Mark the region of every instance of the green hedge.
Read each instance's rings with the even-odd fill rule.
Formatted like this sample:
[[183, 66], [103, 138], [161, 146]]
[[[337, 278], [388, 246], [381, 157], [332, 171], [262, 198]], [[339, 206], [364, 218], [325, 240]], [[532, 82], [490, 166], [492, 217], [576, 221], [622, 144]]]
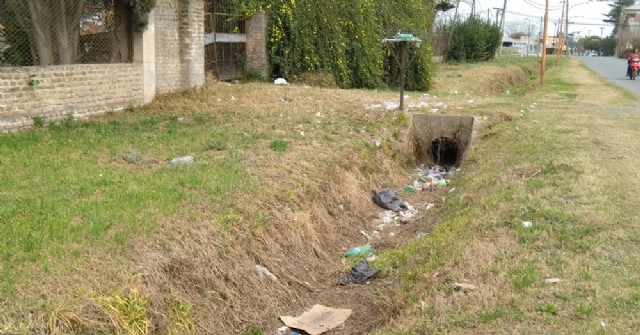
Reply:
[[[332, 74], [340, 88], [371, 88], [397, 85], [397, 73], [399, 54], [390, 47], [384, 47], [381, 38], [392, 37], [399, 31], [412, 33], [427, 42], [435, 8], [434, 0], [412, 0], [403, 1], [365, 0], [334, 1], [318, 0], [250, 0], [245, 5], [247, 14], [260, 10], [265, 10], [269, 16], [268, 33], [268, 51], [271, 76], [288, 78], [308, 72], [327, 72]], [[410, 55], [411, 60], [406, 88], [417, 90], [425, 90], [429, 88], [432, 69], [430, 45], [426, 42], [419, 47], [412, 47]]]
[[486, 61], [494, 58], [496, 51], [500, 45], [502, 40], [502, 34], [501, 30], [497, 25], [479, 18], [471, 17], [462, 22], [457, 22], [449, 29], [453, 29], [451, 44], [447, 55], [449, 61], [469, 62]]

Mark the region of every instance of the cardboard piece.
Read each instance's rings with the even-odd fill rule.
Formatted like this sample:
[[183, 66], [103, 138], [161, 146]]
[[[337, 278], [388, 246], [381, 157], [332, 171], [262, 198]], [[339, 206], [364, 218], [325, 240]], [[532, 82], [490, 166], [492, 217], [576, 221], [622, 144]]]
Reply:
[[315, 304], [310, 310], [297, 317], [287, 316], [281, 316], [280, 318], [287, 327], [303, 330], [312, 335], [319, 335], [341, 325], [348, 319], [352, 312], [350, 309], [337, 309]]

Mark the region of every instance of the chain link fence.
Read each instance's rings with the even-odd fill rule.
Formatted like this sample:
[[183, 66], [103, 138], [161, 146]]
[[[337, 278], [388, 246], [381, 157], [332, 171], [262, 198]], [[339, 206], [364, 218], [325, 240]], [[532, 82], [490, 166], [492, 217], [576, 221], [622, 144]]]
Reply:
[[29, 0], [0, 0], [0, 66], [20, 66], [107, 63], [131, 62], [131, 31], [129, 27], [129, 15], [126, 6], [122, 1], [106, 0], [65, 0], [51, 1]]

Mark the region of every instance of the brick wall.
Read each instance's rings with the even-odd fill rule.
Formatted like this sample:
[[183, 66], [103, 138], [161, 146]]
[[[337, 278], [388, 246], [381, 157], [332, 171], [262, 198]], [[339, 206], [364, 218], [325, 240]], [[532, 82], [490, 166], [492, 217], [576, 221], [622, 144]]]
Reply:
[[264, 11], [254, 13], [251, 18], [247, 20], [247, 40], [246, 45], [247, 65], [250, 70], [256, 71], [266, 79], [269, 73], [266, 49], [267, 17]]
[[[160, 94], [202, 85], [205, 77], [204, 52], [204, 0], [158, 0], [154, 13], [153, 29], [147, 30], [152, 34], [148, 40], [156, 49], [148, 53], [150, 58], [134, 56], [135, 62], [127, 64], [101, 64], [31, 67], [8, 67], [0, 68], [0, 132], [24, 129], [32, 125], [34, 116], [40, 116], [48, 120], [59, 120], [71, 112], [76, 117], [83, 117], [132, 105], [142, 105], [145, 100], [145, 89], [151, 86], [153, 96], [153, 86], [144, 85], [150, 81], [155, 83], [155, 92]], [[145, 53], [144, 38], [134, 39], [134, 48], [141, 55]], [[34, 86], [29, 85], [29, 75], [33, 75], [40, 83]]]
[[165, 93], [204, 84], [205, 69], [204, 60], [204, 0], [158, 0], [155, 12], [156, 46], [156, 87], [158, 93]]
[[[0, 132], [19, 130], [33, 125], [32, 116], [40, 116], [48, 120], [58, 120], [63, 118], [69, 113], [73, 113], [75, 117], [80, 118], [131, 105], [139, 105], [143, 103], [143, 80], [142, 65], [138, 63], [134, 64], [121, 64], [62, 65], [58, 66], [28, 67], [6, 67], [0, 68]], [[39, 83], [33, 86], [29, 84], [29, 79], [32, 74]]]

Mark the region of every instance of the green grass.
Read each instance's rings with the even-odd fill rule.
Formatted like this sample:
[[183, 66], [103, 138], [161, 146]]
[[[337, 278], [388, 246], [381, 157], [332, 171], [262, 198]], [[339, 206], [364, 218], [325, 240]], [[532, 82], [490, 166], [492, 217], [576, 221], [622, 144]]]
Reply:
[[[26, 261], [45, 265], [48, 259], [71, 260], [90, 257], [93, 248], [115, 248], [126, 246], [132, 235], [153, 233], [157, 221], [176, 214], [182, 202], [187, 200], [205, 204], [214, 208], [223, 206], [215, 201], [235, 193], [238, 186], [246, 183], [247, 177], [242, 155], [232, 149], [224, 153], [224, 159], [217, 159], [207, 154], [207, 150], [225, 151], [227, 141], [234, 141], [239, 149], [252, 145], [265, 136], [254, 133], [249, 135], [220, 129], [214, 132], [201, 132], [199, 128], [154, 116], [131, 121], [109, 120], [105, 122], [75, 122], [69, 118], [60, 123], [41, 130], [32, 130], [24, 133], [0, 135], [0, 180], [1, 188], [0, 217], [0, 258], [5, 279], [0, 286], [0, 298], [11, 296], [13, 277], [22, 275], [19, 270]], [[196, 164], [186, 166], [176, 166], [165, 163], [172, 157], [187, 154], [196, 155]]]

